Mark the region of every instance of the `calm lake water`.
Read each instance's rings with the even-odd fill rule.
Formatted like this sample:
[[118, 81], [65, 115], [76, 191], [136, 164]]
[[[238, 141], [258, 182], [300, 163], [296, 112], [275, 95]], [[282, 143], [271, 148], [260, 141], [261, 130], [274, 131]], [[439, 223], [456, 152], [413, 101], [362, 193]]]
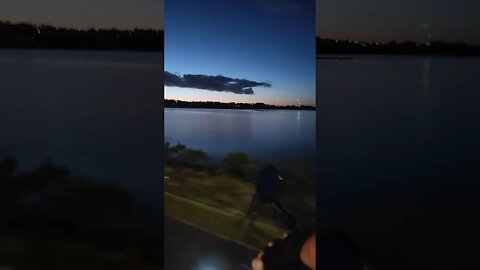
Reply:
[[480, 58], [360, 56], [352, 60], [317, 60], [317, 135], [317, 156], [318, 174], [317, 189], [319, 217], [316, 221], [323, 227], [340, 227], [354, 235], [380, 269], [459, 269], [480, 265], [474, 251], [478, 249], [480, 223], [477, 217], [480, 207], [480, 101]]
[[314, 172], [315, 144], [315, 111], [280, 111], [230, 110], [165, 108], [165, 141], [173, 144], [180, 143], [192, 148], [204, 151], [216, 162], [220, 161], [226, 153], [243, 152], [248, 154], [253, 159], [262, 164], [271, 163], [286, 166], [309, 166], [311, 171]]
[[26, 170], [37, 166], [46, 159], [51, 159], [54, 164], [69, 166], [73, 174], [89, 177], [97, 181], [116, 181], [145, 198], [151, 198], [160, 203], [162, 191], [162, 125], [163, 109], [161, 105], [163, 94], [163, 54], [155, 53], [60, 51], [27, 50], [0, 50], [0, 157], [13, 156], [19, 160], [20, 169]]

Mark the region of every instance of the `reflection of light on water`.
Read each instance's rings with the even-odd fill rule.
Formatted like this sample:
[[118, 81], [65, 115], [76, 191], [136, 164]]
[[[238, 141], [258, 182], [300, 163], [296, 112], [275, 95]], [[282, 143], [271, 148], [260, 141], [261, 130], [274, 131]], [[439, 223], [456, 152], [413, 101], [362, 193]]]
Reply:
[[[433, 99], [431, 88], [431, 70], [430, 59], [425, 59], [423, 63], [422, 74], [422, 87], [423, 91], [420, 94], [421, 101], [419, 109], [419, 119], [423, 120], [425, 126], [429, 125], [432, 115], [433, 108], [432, 106], [433, 102], [432, 97]], [[428, 136], [428, 134], [425, 135]]]
[[428, 59], [424, 61], [423, 70], [423, 85], [424, 89], [428, 89], [430, 86], [431, 80], [430, 82], [431, 72], [430, 62]]
[[301, 119], [301, 111], [297, 111], [297, 120], [300, 121]]

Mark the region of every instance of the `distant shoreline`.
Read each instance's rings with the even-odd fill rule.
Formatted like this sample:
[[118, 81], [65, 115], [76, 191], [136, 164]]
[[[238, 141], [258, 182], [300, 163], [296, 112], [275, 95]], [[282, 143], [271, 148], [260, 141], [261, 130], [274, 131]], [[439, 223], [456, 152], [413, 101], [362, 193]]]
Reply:
[[409, 57], [412, 58], [443, 58], [476, 58], [480, 57], [480, 56], [470, 55], [436, 55], [404, 54], [352, 54], [347, 53], [343, 54], [345, 56], [333, 56], [331, 57], [327, 54], [321, 53], [316, 55], [316, 60], [320, 60], [343, 61], [347, 61], [362, 60], [375, 58], [382, 58], [382, 60], [391, 59], [397, 59], [401, 58], [404, 59]]
[[244, 110], [257, 111], [276, 111], [280, 110], [285, 111], [314, 111], [317, 109], [315, 108], [311, 109], [295, 108], [288, 109], [284, 108], [261, 109], [247, 108], [224, 108], [204, 107], [174, 107], [166, 106], [163, 108], [174, 109], [206, 109], [225, 110], [237, 110], [242, 111], [240, 110], [246, 111]]
[[77, 29], [57, 27], [46, 25], [37, 25], [26, 23], [13, 23], [0, 21], [0, 36], [1, 34], [0, 45], [0, 49], [32, 49], [55, 50], [111, 51], [121, 51], [160, 52], [164, 52], [164, 31], [156, 29], [133, 29], [129, 30], [107, 29]]
[[34, 48], [36, 47], [29, 48], [7, 47], [1, 47], [0, 45], [0, 51], [5, 51], [9, 50], [16, 51], [54, 51], [77, 52], [109, 52], [116, 53], [114, 52], [121, 53], [144, 53], [161, 54], [165, 53], [163, 51], [153, 50], [128, 49], [118, 49], [96, 48], [39, 48]]
[[[435, 41], [423, 43], [418, 43], [411, 41], [400, 42], [392, 41], [385, 43], [328, 39], [321, 38], [317, 37], [316, 42], [316, 48], [317, 60], [319, 55], [384, 55], [407, 56], [453, 56], [460, 57], [464, 56], [471, 57], [480, 57], [480, 46], [466, 44], [461, 42], [451, 43], [439, 41]], [[330, 58], [325, 57], [324, 59], [345, 60], [343, 57], [341, 58], [334, 57]]]
[[207, 102], [194, 102], [171, 100], [164, 100], [164, 108], [174, 108], [197, 109], [220, 109], [227, 110], [225, 109], [235, 110], [245, 110], [268, 111], [276, 110], [305, 111], [314, 111], [317, 109], [312, 106], [304, 106], [306, 105], [296, 106], [292, 105], [286, 106], [271, 105], [262, 103], [256, 103], [252, 104], [244, 103], [237, 103]]

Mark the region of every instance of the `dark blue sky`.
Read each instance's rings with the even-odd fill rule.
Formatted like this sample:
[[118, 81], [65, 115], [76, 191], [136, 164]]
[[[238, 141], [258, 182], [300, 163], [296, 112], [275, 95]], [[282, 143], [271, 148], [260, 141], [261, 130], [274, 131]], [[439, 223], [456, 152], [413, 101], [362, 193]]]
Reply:
[[237, 94], [227, 91], [211, 91], [192, 88], [166, 87], [165, 92], [166, 98], [187, 100], [209, 100], [243, 102], [261, 102], [277, 104], [297, 104], [298, 100], [303, 104], [314, 104], [315, 96], [315, 0], [246, 0], [238, 1], [208, 0], [202, 1], [176, 0], [165, 2], [165, 70], [178, 75], [195, 74], [212, 76], [221, 75], [234, 79], [244, 79], [260, 83], [270, 83], [271, 87], [258, 86], [253, 88], [255, 95]]
[[148, 28], [163, 29], [163, 0], [0, 0], [0, 20], [8, 20], [16, 22], [25, 22], [53, 24], [53, 25], [80, 28], [87, 28], [91, 27], [100, 28], [110, 28], [114, 27], [119, 28]]
[[[317, 0], [317, 35], [327, 38], [333, 38], [372, 41], [405, 40], [412, 40], [422, 42], [427, 41], [427, 34], [432, 34], [432, 40], [459, 41], [480, 45], [480, 1], [476, 0], [343, 0], [339, 1], [329, 0]], [[428, 24], [428, 29], [424, 28], [424, 24]]]

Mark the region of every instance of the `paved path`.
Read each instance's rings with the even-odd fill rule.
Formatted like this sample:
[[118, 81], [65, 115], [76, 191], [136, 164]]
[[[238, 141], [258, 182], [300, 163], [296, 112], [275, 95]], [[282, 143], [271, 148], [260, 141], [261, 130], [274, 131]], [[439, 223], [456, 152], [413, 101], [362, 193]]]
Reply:
[[236, 243], [211, 234], [173, 219], [166, 216], [165, 219], [165, 269], [174, 270], [238, 270], [243, 263], [249, 265], [253, 257], [259, 252]]

